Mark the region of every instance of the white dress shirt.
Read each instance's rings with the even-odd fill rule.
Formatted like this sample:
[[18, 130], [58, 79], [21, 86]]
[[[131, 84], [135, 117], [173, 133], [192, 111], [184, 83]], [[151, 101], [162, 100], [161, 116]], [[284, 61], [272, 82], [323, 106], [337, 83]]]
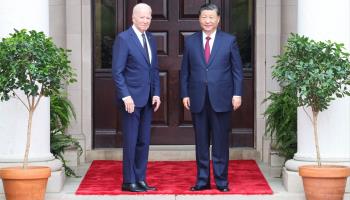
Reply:
[[[216, 29], [215, 32], [214, 32], [210, 35], [208, 36], [212, 39], [209, 40], [210, 52], [211, 54], [212, 49], [216, 34]], [[202, 36], [203, 44], [203, 49], [205, 49], [206, 39], [206, 37], [209, 35], [207, 35], [203, 32], [202, 31], [203, 38]]]
[[[143, 45], [143, 41], [142, 34], [135, 26], [134, 24], [132, 27], [138, 38], [141, 44], [142, 47]], [[152, 53], [149, 42], [147, 36], [146, 32], [145, 34], [144, 32], [146, 40], [149, 54], [149, 61], [152, 62]]]

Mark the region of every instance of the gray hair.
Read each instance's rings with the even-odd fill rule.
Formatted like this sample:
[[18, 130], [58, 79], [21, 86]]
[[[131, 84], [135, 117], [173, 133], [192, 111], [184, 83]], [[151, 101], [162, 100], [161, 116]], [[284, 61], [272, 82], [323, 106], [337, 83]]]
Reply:
[[152, 13], [152, 10], [150, 6], [148, 4], [144, 3], [140, 3], [136, 4], [133, 8], [133, 12], [132, 15], [134, 15], [137, 11], [141, 9], [145, 9], [145, 8], [150, 10]]

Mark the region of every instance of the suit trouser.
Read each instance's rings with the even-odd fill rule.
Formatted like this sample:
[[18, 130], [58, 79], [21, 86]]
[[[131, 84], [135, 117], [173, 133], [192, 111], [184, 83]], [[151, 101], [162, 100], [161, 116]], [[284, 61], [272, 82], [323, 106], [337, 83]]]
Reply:
[[217, 186], [228, 186], [228, 171], [229, 149], [229, 135], [230, 127], [231, 111], [227, 112], [215, 112], [211, 106], [208, 94], [208, 90], [206, 90], [206, 94], [205, 103], [203, 108], [201, 112], [197, 113], [192, 113], [192, 116], [195, 133], [196, 151], [197, 173], [197, 185], [201, 187], [202, 186], [210, 185], [210, 154], [209, 156], [210, 139], [212, 143], [212, 154], [213, 170], [215, 182]]
[[124, 106], [121, 106], [122, 119], [123, 137], [123, 183], [134, 183], [137, 181], [145, 181], [148, 158], [150, 139], [151, 124], [152, 112], [152, 107], [150, 101], [143, 107], [135, 107], [135, 111], [131, 114], [125, 111]]

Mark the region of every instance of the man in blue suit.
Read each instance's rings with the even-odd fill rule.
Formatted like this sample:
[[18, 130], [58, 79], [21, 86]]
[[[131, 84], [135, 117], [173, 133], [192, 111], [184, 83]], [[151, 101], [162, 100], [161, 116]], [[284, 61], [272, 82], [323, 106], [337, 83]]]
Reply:
[[121, 33], [116, 37], [113, 48], [113, 78], [115, 82], [116, 90], [121, 110], [123, 138], [123, 180], [122, 191], [141, 192], [151, 190], [156, 190], [156, 188], [149, 186], [146, 182], [146, 172], [150, 140], [150, 136], [152, 112], [152, 105], [154, 105], [154, 113], [160, 107], [160, 89], [159, 72], [156, 43], [154, 37], [147, 30], [151, 24], [152, 12], [150, 6], [141, 2], [134, 7], [132, 17], [133, 25], [127, 30]]
[[233, 36], [217, 29], [220, 19], [220, 15], [218, 7], [214, 4], [205, 4], [200, 8], [199, 15], [199, 21], [202, 31], [196, 33], [186, 38], [181, 71], [181, 95], [184, 107], [191, 111], [195, 134], [196, 150], [197, 172], [197, 180], [195, 185], [189, 189], [192, 191], [210, 189], [210, 158], [209, 154], [210, 140], [212, 143], [212, 149], [213, 171], [217, 189], [223, 192], [229, 191], [228, 182], [229, 141], [231, 111], [239, 108], [241, 104], [242, 86], [242, 66], [236, 38]]

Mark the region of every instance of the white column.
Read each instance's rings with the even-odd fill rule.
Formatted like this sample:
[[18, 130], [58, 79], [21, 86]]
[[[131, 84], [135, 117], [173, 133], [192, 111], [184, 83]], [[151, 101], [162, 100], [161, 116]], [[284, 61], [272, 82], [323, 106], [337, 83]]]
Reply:
[[[26, 142], [27, 131], [28, 111], [18, 99], [12, 98], [11, 100], [4, 102], [0, 102], [0, 163], [18, 163], [23, 161]], [[50, 160], [54, 159], [53, 155], [50, 152], [50, 109], [49, 98], [45, 97], [40, 102], [35, 112], [34, 113], [32, 125], [32, 136], [29, 157], [29, 162], [34, 162]], [[21, 98], [25, 99], [25, 95], [21, 92]]]
[[[350, 50], [350, 2], [347, 0], [308, 0], [298, 2], [298, 34], [307, 36], [315, 40], [331, 40], [337, 42], [344, 43], [347, 49]], [[337, 99], [332, 102], [327, 110], [320, 113], [318, 121], [319, 139], [321, 158], [323, 163], [346, 165], [350, 166], [350, 97]], [[292, 160], [287, 161], [284, 170], [283, 179], [286, 189], [291, 192], [302, 191], [301, 179], [297, 173], [299, 166], [307, 164], [315, 164], [316, 158], [316, 153], [312, 130], [312, 123], [302, 108], [298, 108], [298, 149]], [[312, 116], [310, 109], [306, 109], [310, 116]], [[346, 191], [350, 191], [349, 183]]]
[[[23, 160], [26, 140], [27, 123], [28, 117], [28, 112], [18, 99], [14, 98], [6, 102], [0, 102], [0, 167], [9, 166], [20, 165]], [[62, 170], [62, 163], [53, 156], [50, 152], [50, 98], [43, 98], [39, 104], [35, 112], [33, 117], [31, 146], [29, 154], [29, 165], [45, 165], [50, 167], [52, 171], [52, 175], [49, 181], [47, 191], [55, 192], [61, 190], [64, 180], [64, 173]], [[0, 0], [0, 38], [6, 37], [16, 29], [19, 30], [24, 29], [42, 31], [47, 35], [49, 34], [49, 0], [37, 0], [33, 1], [19, 0]], [[2, 190], [2, 183], [0, 187], [0, 193]]]

